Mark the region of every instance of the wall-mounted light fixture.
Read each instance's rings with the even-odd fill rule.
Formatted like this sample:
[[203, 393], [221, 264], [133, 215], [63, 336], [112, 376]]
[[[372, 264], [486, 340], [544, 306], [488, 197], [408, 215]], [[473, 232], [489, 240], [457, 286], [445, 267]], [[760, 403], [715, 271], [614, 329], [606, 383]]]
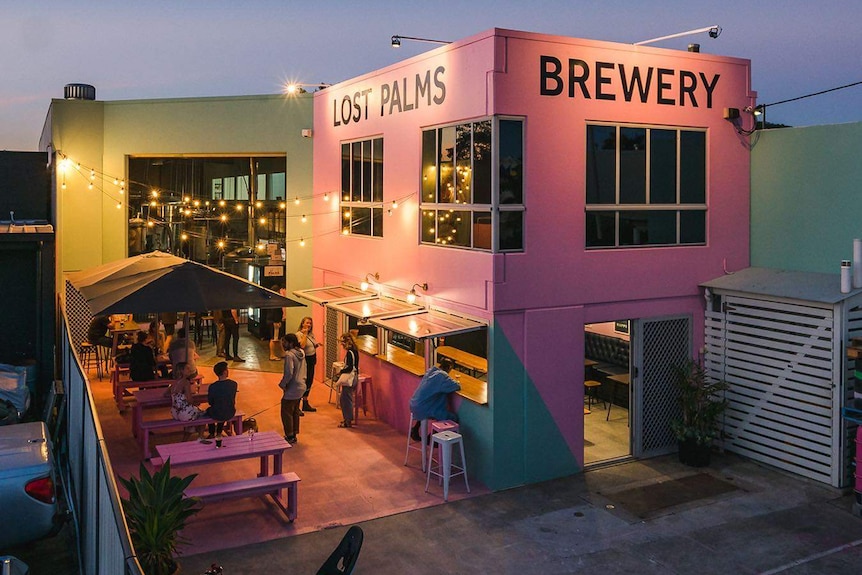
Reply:
[[411, 288], [407, 296], [407, 301], [411, 304], [415, 303], [416, 299], [418, 296], [416, 289], [419, 288], [427, 293], [428, 287], [427, 281], [426, 283], [415, 283]]
[[420, 42], [432, 43], [441, 44], [450, 44], [452, 41], [447, 41], [431, 39], [415, 37], [399, 35], [393, 35], [391, 38], [391, 45], [393, 48], [397, 48], [401, 47], [401, 40], [410, 40]]
[[319, 91], [331, 86], [329, 83], [297, 83], [289, 82], [284, 85], [283, 89], [283, 93], [290, 95], [300, 94], [309, 92], [306, 88], [311, 88], [313, 92]]
[[369, 287], [371, 281], [375, 282], [375, 283], [379, 281], [379, 273], [375, 272], [374, 274], [370, 273], [366, 274], [365, 279], [360, 283], [360, 287], [362, 291], [366, 291]]
[[718, 37], [722, 31], [721, 27], [717, 25], [713, 25], [693, 30], [673, 34], [634, 43], [633, 45], [644, 45], [669, 39], [690, 35], [706, 32], [708, 32], [709, 37], [714, 39]]

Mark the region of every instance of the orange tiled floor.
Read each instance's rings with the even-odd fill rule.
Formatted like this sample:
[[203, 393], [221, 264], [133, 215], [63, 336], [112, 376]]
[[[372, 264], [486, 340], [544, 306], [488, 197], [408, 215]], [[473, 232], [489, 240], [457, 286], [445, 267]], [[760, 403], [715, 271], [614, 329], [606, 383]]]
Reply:
[[[318, 381], [312, 387], [311, 400], [319, 411], [302, 417], [298, 444], [287, 452], [285, 470], [296, 472], [300, 477], [298, 518], [290, 524], [273, 504], [262, 498], [247, 498], [209, 504], [195, 517], [184, 533], [191, 543], [183, 549], [183, 554], [194, 554], [270, 540], [389, 515], [442, 503], [442, 488], [433, 484], [428, 494], [424, 493], [424, 476], [419, 469], [418, 452], [411, 452], [411, 466], [403, 466], [406, 437], [369, 414], [353, 430], [336, 427], [341, 418], [340, 410], [328, 402], [329, 389]], [[231, 377], [239, 383], [237, 405], [248, 417], [254, 415], [260, 429], [282, 432], [279, 410], [281, 390], [276, 386], [282, 374], [256, 369], [279, 369], [280, 362], [269, 362], [266, 344], [243, 332], [240, 353], [248, 361], [244, 364], [231, 364]], [[125, 477], [138, 473], [140, 458], [138, 447], [131, 435], [129, 410], [119, 414], [112, 400], [109, 381], [98, 382], [94, 371], [91, 377], [102, 426], [115, 474]], [[227, 465], [179, 469], [177, 474], [200, 473], [199, 482], [215, 482], [253, 476], [256, 472], [256, 460]], [[203, 347], [200, 371], [207, 382], [212, 380], [213, 348]], [[450, 500], [469, 497], [460, 478], [455, 478], [450, 489]], [[155, 435], [154, 445], [182, 440], [181, 434]], [[471, 479], [472, 495], [487, 493], [485, 488]], [[144, 417], [156, 417], [156, 409]]]

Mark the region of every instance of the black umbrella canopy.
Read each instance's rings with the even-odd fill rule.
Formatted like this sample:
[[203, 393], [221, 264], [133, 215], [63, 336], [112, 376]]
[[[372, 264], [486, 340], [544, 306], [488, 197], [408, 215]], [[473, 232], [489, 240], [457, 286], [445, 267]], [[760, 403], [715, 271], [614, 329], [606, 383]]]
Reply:
[[304, 306], [303, 304], [234, 275], [219, 271], [202, 264], [161, 252], [152, 252], [68, 274], [69, 281], [85, 298], [93, 315], [108, 315], [118, 313], [152, 313], [197, 311], [239, 308], [270, 308]]

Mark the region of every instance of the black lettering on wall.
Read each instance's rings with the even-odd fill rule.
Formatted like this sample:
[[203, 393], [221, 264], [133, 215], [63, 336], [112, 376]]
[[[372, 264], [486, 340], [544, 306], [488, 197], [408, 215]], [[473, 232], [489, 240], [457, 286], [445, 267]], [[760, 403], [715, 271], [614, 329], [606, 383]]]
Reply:
[[[562, 69], [562, 65], [559, 59], [549, 56], [540, 56], [540, 95], [547, 96], [555, 96], [561, 94], [563, 89], [563, 82], [560, 77], [560, 73]], [[548, 80], [553, 80], [553, 87], [548, 86]], [[552, 67], [549, 69], [549, 64]]]

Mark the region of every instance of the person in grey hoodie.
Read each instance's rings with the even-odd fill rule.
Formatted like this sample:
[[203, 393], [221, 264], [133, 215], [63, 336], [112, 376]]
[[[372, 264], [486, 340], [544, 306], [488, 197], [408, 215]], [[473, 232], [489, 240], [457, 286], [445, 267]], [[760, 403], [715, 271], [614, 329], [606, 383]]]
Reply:
[[306, 373], [305, 356], [295, 333], [287, 333], [281, 339], [281, 343], [285, 352], [283, 376], [278, 386], [283, 390], [283, 396], [281, 402], [281, 417], [286, 440], [291, 444], [296, 444], [300, 423], [300, 402], [306, 389]]

